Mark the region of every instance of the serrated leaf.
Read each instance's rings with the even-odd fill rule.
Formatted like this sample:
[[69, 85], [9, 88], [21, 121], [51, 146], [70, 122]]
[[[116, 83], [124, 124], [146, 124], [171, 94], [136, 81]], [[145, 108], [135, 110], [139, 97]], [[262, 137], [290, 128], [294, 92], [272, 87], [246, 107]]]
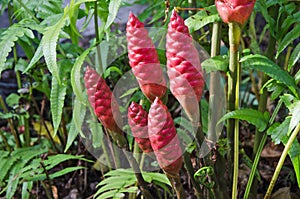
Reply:
[[241, 110], [236, 110], [228, 113], [223, 116], [218, 123], [219, 123], [228, 119], [231, 118], [243, 120], [245, 120], [250, 123], [257, 127], [260, 132], [264, 131], [266, 129], [268, 122], [265, 118], [264, 114], [261, 112], [257, 110], [251, 109], [239, 109]]
[[52, 117], [53, 124], [54, 130], [54, 136], [55, 136], [58, 130], [61, 120], [64, 103], [65, 98], [66, 94], [66, 89], [67, 89], [66, 85], [62, 84], [59, 84], [56, 78], [57, 77], [52, 77], [52, 84], [50, 98], [50, 106]]
[[67, 19], [66, 15], [63, 15], [58, 22], [46, 29], [46, 30], [43, 37], [42, 38], [41, 42], [43, 54], [47, 65], [47, 67], [51, 73], [56, 79], [59, 84], [60, 84], [59, 72], [56, 60], [57, 57], [56, 48], [59, 35], [62, 29], [65, 25]]
[[40, 44], [37, 49], [28, 66], [27, 67], [23, 72], [23, 74], [27, 72], [29, 70], [40, 60], [43, 55], [42, 46], [42, 44]]
[[291, 104], [292, 108], [291, 112], [292, 116], [289, 127], [289, 132], [293, 130], [298, 124], [300, 121], [300, 101], [298, 100], [299, 101], [295, 101], [292, 105]]
[[227, 72], [228, 70], [229, 64], [229, 60], [227, 56], [223, 56], [219, 55], [205, 60], [205, 61], [201, 63], [202, 68], [208, 73], [215, 71], [222, 71]]
[[291, 117], [286, 117], [284, 121], [283, 122], [279, 124], [280, 123], [275, 123], [267, 130], [267, 134], [270, 135], [272, 140], [275, 144], [279, 144], [282, 140], [284, 136], [286, 136], [288, 132], [288, 128], [290, 123]]
[[288, 74], [288, 72], [282, 69], [272, 61], [266, 57], [262, 55], [257, 54], [255, 55], [249, 55], [244, 57], [239, 61], [242, 62], [244, 68], [245, 67], [255, 69], [263, 72], [272, 78], [283, 83], [284, 84], [292, 91], [294, 95], [298, 97], [298, 94], [296, 90], [297, 86], [296, 86], [294, 78]]
[[95, 120], [90, 120], [89, 123], [89, 127], [91, 131], [92, 135], [92, 141], [93, 147], [98, 148], [96, 147], [101, 147], [104, 133], [103, 134], [103, 130], [100, 123], [95, 119], [97, 118], [92, 118]]
[[86, 110], [87, 110], [85, 106], [79, 102], [80, 101], [75, 100], [73, 112], [73, 118], [72, 118], [75, 125], [76, 129], [84, 139], [85, 137], [85, 136], [82, 132], [82, 127], [86, 112]]
[[283, 50], [294, 40], [300, 37], [300, 26], [298, 25], [297, 25], [290, 31], [289, 31], [278, 45], [278, 49], [276, 54], [276, 58], [278, 58], [278, 57]]
[[85, 169], [86, 167], [81, 166], [78, 166], [74, 167], [69, 167], [54, 173], [49, 175], [50, 180], [51, 179], [55, 179], [53, 178], [59, 177], [71, 172], [82, 169]]
[[79, 133], [77, 130], [77, 129], [73, 120], [72, 120], [69, 131], [68, 132], [68, 136], [66, 146], [64, 152], [66, 153], [67, 151], [70, 147]]
[[107, 30], [113, 22], [114, 21], [116, 17], [121, 4], [121, 0], [111, 0], [109, 4], [109, 13], [105, 26], [105, 30]]
[[89, 48], [83, 52], [76, 60], [71, 71], [71, 84], [74, 92], [76, 96], [81, 103], [84, 103], [86, 98], [83, 93], [83, 88], [82, 90], [81, 82], [80, 80], [82, 79], [81, 74], [81, 68], [84, 61], [86, 57], [93, 48]]
[[44, 164], [45, 164], [47, 170], [49, 170], [61, 163], [68, 160], [80, 160], [89, 162], [90, 161], [84, 158], [82, 157], [84, 156], [78, 156], [67, 154], [56, 154], [58, 155], [48, 156], [46, 160], [44, 160]]
[[292, 67], [293, 66], [294, 66], [299, 59], [300, 57], [300, 41], [294, 49], [289, 59], [288, 64], [288, 71], [290, 71]]
[[190, 17], [185, 20], [185, 23], [189, 29], [190, 32], [192, 32], [196, 31], [200, 29], [208, 24], [216, 22], [221, 21], [221, 20], [217, 12], [215, 5], [214, 5], [206, 8], [203, 9], [205, 10], [200, 11], [196, 14]]
[[15, 24], [11, 26], [9, 28], [1, 34], [0, 47], [1, 45], [0, 52], [0, 78], [1, 76], [2, 71], [6, 69], [6, 67], [5, 63], [9, 54], [11, 51], [17, 40], [25, 35], [28, 36], [30, 36], [31, 39], [33, 35], [33, 32], [30, 30], [26, 28], [18, 26], [18, 24]]

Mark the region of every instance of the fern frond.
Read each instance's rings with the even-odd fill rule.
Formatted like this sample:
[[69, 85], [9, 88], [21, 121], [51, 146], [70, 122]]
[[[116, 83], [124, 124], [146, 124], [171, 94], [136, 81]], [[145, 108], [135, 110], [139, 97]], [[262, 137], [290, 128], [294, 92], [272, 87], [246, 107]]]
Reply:
[[32, 39], [34, 38], [34, 34], [33, 33], [30, 29], [20, 26], [18, 25], [20, 24], [14, 24], [8, 28], [1, 34], [0, 39], [0, 47], [1, 45], [0, 52], [0, 78], [1, 76], [2, 71], [6, 69], [5, 63], [9, 54], [12, 50], [12, 49], [15, 45], [16, 41], [20, 38], [24, 36], [26, 36]]

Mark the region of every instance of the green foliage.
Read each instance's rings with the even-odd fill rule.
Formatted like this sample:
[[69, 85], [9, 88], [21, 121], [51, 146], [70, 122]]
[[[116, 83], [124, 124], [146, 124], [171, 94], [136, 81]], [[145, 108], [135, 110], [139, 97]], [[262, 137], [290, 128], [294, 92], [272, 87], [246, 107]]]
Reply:
[[265, 112], [264, 114], [257, 110], [251, 109], [239, 109], [241, 110], [236, 110], [228, 113], [223, 116], [218, 123], [219, 123], [228, 119], [231, 118], [243, 120], [245, 120], [250, 123], [256, 126], [258, 129], [261, 132], [265, 130], [268, 124], [268, 123], [270, 116], [268, 112]]
[[[47, 178], [47, 174], [44, 172], [48, 172], [56, 166], [67, 160], [74, 160], [89, 161], [81, 156], [76, 156], [63, 154], [59, 154], [51, 156], [48, 156], [46, 160], [43, 160], [40, 156], [48, 151], [48, 149], [40, 145], [36, 145], [38, 146], [17, 149], [11, 152], [4, 151], [0, 151], [0, 164], [1, 168], [0, 179], [0, 183], [1, 187], [4, 187], [1, 192], [6, 192], [6, 198], [10, 199], [14, 196], [18, 189], [18, 185], [22, 184], [22, 194], [24, 198], [28, 198], [29, 194], [27, 190], [31, 190], [34, 181], [39, 180], [43, 180]], [[78, 167], [69, 167], [59, 171], [53, 173], [49, 175], [49, 178], [52, 179], [79, 169], [82, 169], [83, 167], [76, 166]]]
[[227, 56], [223, 56], [219, 55], [219, 56], [212, 57], [208, 59], [207, 59], [201, 63], [202, 68], [204, 69], [206, 73], [209, 73], [215, 71], [222, 71], [226, 72], [228, 71], [229, 63], [229, 58]]
[[20, 24], [15, 24], [7, 28], [7, 30], [2, 33], [0, 37], [0, 47], [1, 45], [0, 54], [0, 77], [3, 70], [7, 69], [5, 65], [5, 63], [9, 54], [9, 52], [11, 52], [13, 47], [15, 46], [15, 42], [22, 37], [27, 37], [33, 39], [34, 37], [32, 30], [29, 29], [21, 26]]
[[66, 85], [64, 84], [59, 84], [56, 78], [54, 76], [52, 79], [52, 86], [50, 100], [51, 106], [51, 111], [54, 129], [54, 135], [56, 135], [56, 133], [59, 127], [59, 125], [61, 121], [62, 114], [64, 103], [66, 92]]
[[193, 15], [185, 20], [185, 22], [188, 27], [190, 32], [193, 32], [198, 30], [211, 23], [217, 22], [221, 20], [216, 9], [216, 6], [214, 5], [207, 7], [197, 13], [198, 14]]
[[255, 55], [248, 55], [244, 57], [239, 61], [242, 62], [244, 69], [245, 69], [249, 68], [258, 70], [263, 72], [272, 78], [283, 83], [284, 84], [290, 89], [295, 96], [299, 96], [296, 90], [297, 86], [296, 86], [294, 78], [288, 74], [288, 72], [282, 69], [272, 61], [266, 57], [262, 55], [257, 54]]
[[[116, 169], [118, 170], [113, 170], [109, 172], [104, 175], [106, 178], [100, 182], [97, 186], [98, 190], [94, 196], [95, 199], [117, 198], [124, 197], [126, 192], [127, 193], [137, 193], [137, 189], [136, 185], [137, 181], [133, 172], [131, 169]], [[158, 173], [150, 172], [143, 172], [142, 174], [146, 182], [156, 184], [167, 191], [168, 191], [166, 186], [165, 185], [171, 186], [171, 185], [166, 175]]]

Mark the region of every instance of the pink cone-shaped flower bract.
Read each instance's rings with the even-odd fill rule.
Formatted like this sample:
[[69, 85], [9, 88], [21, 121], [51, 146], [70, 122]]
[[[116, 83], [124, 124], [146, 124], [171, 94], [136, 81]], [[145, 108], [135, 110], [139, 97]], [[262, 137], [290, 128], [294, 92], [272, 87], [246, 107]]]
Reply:
[[161, 98], [165, 94], [166, 90], [166, 84], [155, 47], [145, 28], [143, 23], [139, 21], [137, 17], [130, 13], [128, 22], [127, 23], [126, 34], [127, 40], [129, 63], [132, 68], [133, 73], [137, 79], [141, 89], [144, 94], [148, 98], [152, 101], [157, 97]]
[[178, 173], [181, 168], [182, 164], [182, 151], [180, 146], [180, 142], [178, 137], [176, 131], [172, 118], [166, 106], [157, 97], [152, 104], [149, 111], [148, 120], [148, 130], [150, 142], [159, 164], [162, 169], [167, 173]]
[[103, 78], [101, 77], [100, 77], [97, 84], [96, 88], [95, 97], [95, 104], [94, 109], [95, 113], [105, 128], [117, 133], [122, 133], [122, 130], [118, 127], [120, 126], [117, 125], [122, 123], [122, 119], [121, 114], [119, 110], [119, 107], [110, 89]]
[[135, 137], [135, 141], [136, 141], [143, 152], [148, 153], [153, 151], [149, 138], [148, 133], [148, 114], [142, 107], [142, 106], [134, 102], [132, 102], [130, 106], [128, 108], [128, 122], [130, 127], [132, 131], [133, 136]]
[[240, 24], [242, 25], [246, 22], [250, 15], [253, 9], [255, 2], [255, 0], [216, 0], [215, 2], [218, 12], [222, 19], [225, 23], [235, 22]]
[[100, 75], [94, 70], [89, 67], [87, 67], [84, 77], [85, 86], [86, 88], [89, 101], [92, 107], [94, 108], [95, 100], [95, 95], [97, 84], [100, 78]]
[[198, 103], [201, 97], [204, 84], [204, 81], [202, 73], [201, 65], [198, 52], [193, 43], [193, 40], [188, 31], [188, 27], [184, 24], [184, 20], [178, 15], [176, 11], [173, 11], [171, 17], [166, 38], [166, 48], [167, 64], [168, 74], [170, 81], [170, 89], [172, 93], [177, 99], [191, 119], [195, 119], [198, 115]]

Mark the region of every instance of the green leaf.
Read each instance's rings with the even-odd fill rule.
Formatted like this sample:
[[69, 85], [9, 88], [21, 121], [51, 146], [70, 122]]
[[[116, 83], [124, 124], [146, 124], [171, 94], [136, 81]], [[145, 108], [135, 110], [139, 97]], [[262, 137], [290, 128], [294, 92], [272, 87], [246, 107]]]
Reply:
[[57, 81], [56, 77], [52, 77], [52, 85], [50, 97], [50, 106], [52, 117], [53, 124], [54, 130], [54, 136], [55, 136], [59, 127], [59, 125], [61, 121], [62, 114], [64, 103], [65, 98], [66, 94], [66, 89], [67, 89], [66, 85], [62, 84], [59, 85], [58, 81]]
[[290, 31], [289, 31], [278, 45], [278, 49], [276, 55], [276, 59], [277, 59], [281, 52], [294, 40], [300, 37], [300, 26], [298, 25], [297, 25]]
[[140, 89], [138, 88], [140, 87], [136, 87], [128, 89], [125, 93], [120, 96], [120, 98], [123, 98], [129, 95], [131, 95]]
[[75, 6], [79, 5], [83, 3], [91, 2], [95, 2], [97, 0], [77, 0], [75, 4], [74, 3]]
[[171, 184], [169, 180], [165, 174], [153, 172], [143, 172], [142, 174], [146, 182], [151, 183], [155, 181], [160, 182], [167, 185], [171, 186]]
[[18, 24], [14, 24], [8, 28], [1, 34], [0, 41], [0, 47], [1, 45], [0, 52], [0, 78], [1, 76], [2, 71], [6, 69], [6, 67], [5, 63], [9, 54], [14, 46], [15, 46], [15, 43], [17, 40], [25, 35], [31, 38], [34, 38], [34, 34], [33, 33], [30, 29], [22, 27], [21, 28]]
[[294, 66], [299, 59], [300, 57], [300, 41], [294, 49], [289, 59], [288, 64], [288, 71], [290, 71], [292, 67], [293, 66]]
[[77, 58], [71, 71], [71, 84], [74, 92], [76, 96], [81, 103], [84, 103], [86, 98], [83, 92], [82, 85], [81, 87], [81, 82], [80, 80], [82, 79], [81, 74], [81, 68], [84, 61], [86, 57], [93, 48], [89, 48], [86, 50]]
[[6, 99], [7, 100], [5, 100], [8, 106], [13, 108], [15, 106], [19, 104], [19, 100], [21, 99], [21, 95], [20, 97], [19, 95], [15, 93], [11, 93]]
[[29, 182], [23, 182], [22, 185], [22, 199], [29, 199], [30, 197], [30, 193], [32, 189], [33, 185], [33, 182], [31, 181]]
[[42, 46], [42, 44], [40, 44], [37, 49], [34, 55], [26, 69], [23, 71], [23, 74], [27, 72], [29, 70], [40, 60], [43, 55]]
[[[110, 190], [112, 191], [108, 191], [98, 196], [98, 194], [101, 194], [97, 192], [94, 197], [96, 199], [101, 199], [114, 198], [112, 199], [116, 198], [116, 195], [120, 192], [117, 190]], [[123, 197], [124, 193], [123, 195], [119, 195], [120, 198], [123, 198], [124, 196]]]
[[297, 100], [299, 101], [295, 101], [292, 105], [291, 104], [292, 108], [291, 112], [292, 116], [291, 121], [289, 127], [289, 132], [290, 132], [297, 126], [300, 121], [300, 100]]
[[68, 132], [68, 136], [66, 146], [64, 152], [65, 154], [67, 151], [70, 147], [76, 138], [79, 133], [76, 128], [74, 121], [75, 120], [72, 120], [69, 131]]
[[202, 68], [208, 73], [215, 71], [222, 71], [227, 72], [228, 70], [229, 65], [229, 61], [228, 56], [223, 56], [219, 55], [205, 60], [205, 61], [201, 63]]
[[196, 31], [200, 29], [208, 24], [216, 22], [221, 21], [221, 20], [216, 9], [215, 5], [210, 6], [203, 9], [205, 10], [200, 11], [196, 14], [190, 17], [185, 20], [185, 23], [188, 27], [190, 32], [192, 32]]
[[78, 166], [74, 167], [69, 167], [54, 173], [49, 175], [49, 178], [52, 179], [59, 177], [71, 172], [82, 169], [85, 169], [86, 167], [81, 166]]
[[68, 160], [80, 160], [89, 162], [90, 161], [84, 158], [82, 157], [84, 156], [78, 156], [67, 154], [58, 154], [56, 155], [48, 156], [46, 160], [44, 160], [44, 163], [46, 167], [46, 170], [49, 170], [61, 163]]
[[241, 109], [239, 110], [233, 111], [226, 114], [222, 117], [218, 123], [219, 123], [228, 119], [231, 118], [245, 120], [250, 123], [257, 127], [260, 132], [264, 131], [266, 129], [268, 122], [265, 117], [263, 113], [257, 110], [251, 109]]
[[288, 129], [291, 119], [291, 117], [286, 117], [284, 121], [281, 123], [275, 123], [267, 130], [267, 134], [272, 136], [271, 137], [272, 140], [275, 144], [279, 144], [282, 140], [285, 135], [286, 137], [288, 133]]
[[244, 57], [239, 61], [242, 62], [244, 68], [245, 67], [255, 69], [263, 72], [272, 78], [283, 83], [284, 84], [292, 91], [294, 95], [298, 97], [298, 94], [296, 90], [297, 86], [296, 86], [294, 78], [288, 74], [288, 72], [282, 69], [272, 61], [266, 57], [258, 54], [254, 55], [249, 55]]
[[59, 35], [62, 29], [65, 25], [67, 17], [65, 13], [62, 18], [53, 25], [47, 28], [45, 32], [41, 42], [43, 54], [48, 68], [51, 73], [56, 79], [59, 84], [61, 84], [59, 76], [59, 71], [56, 60], [57, 57], [56, 48]]
[[75, 100], [73, 112], [73, 119], [76, 129], [84, 139], [85, 137], [85, 136], [82, 132], [82, 125], [85, 117], [86, 111], [86, 107], [82, 105], [79, 101]]
[[120, 75], [122, 75], [123, 74], [121, 70], [117, 67], [116, 66], [113, 66], [109, 67], [109, 68], [105, 70], [104, 74], [103, 78], [104, 76], [104, 79], [110, 76], [112, 72], [115, 72], [119, 74]]
[[105, 26], [105, 30], [107, 30], [113, 22], [114, 21], [116, 17], [121, 4], [121, 0], [111, 0], [109, 4], [109, 13]]
[[89, 127], [91, 131], [92, 135], [92, 141], [93, 147], [98, 148], [96, 147], [101, 147], [104, 133], [103, 134], [103, 130], [101, 124], [97, 121], [95, 117], [94, 116], [92, 121], [91, 119], [89, 122]]

